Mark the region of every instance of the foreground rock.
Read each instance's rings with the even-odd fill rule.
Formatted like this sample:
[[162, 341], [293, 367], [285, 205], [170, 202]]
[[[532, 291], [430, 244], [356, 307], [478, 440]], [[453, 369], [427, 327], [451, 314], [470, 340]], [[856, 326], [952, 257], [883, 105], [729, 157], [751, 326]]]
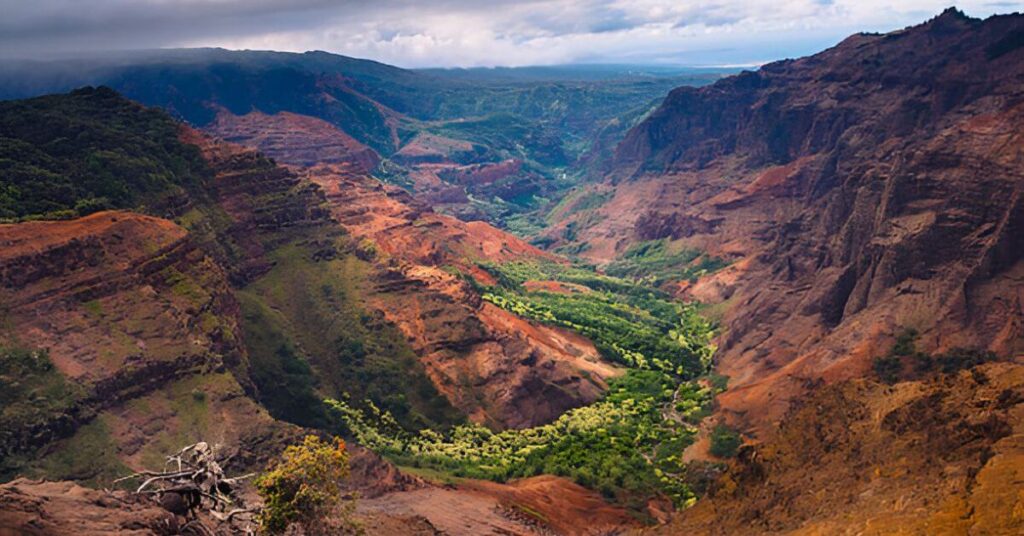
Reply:
[[115, 534], [140, 536], [180, 534], [182, 523], [175, 516], [147, 498], [124, 492], [109, 493], [99, 490], [85, 488], [70, 482], [48, 482], [19, 479], [0, 487], [0, 535], [55, 536], [65, 534], [78, 534], [84, 536], [95, 536]]
[[373, 500], [364, 501], [359, 504], [359, 514], [367, 516], [379, 515], [424, 518], [442, 534], [453, 536], [502, 535], [537, 535], [594, 536], [620, 533], [625, 530], [638, 527], [639, 523], [623, 509], [609, 504], [598, 494], [562, 478], [550, 476], [540, 476], [501, 484], [483, 481], [461, 480], [456, 484], [447, 486], [427, 486], [412, 492], [385, 495]]

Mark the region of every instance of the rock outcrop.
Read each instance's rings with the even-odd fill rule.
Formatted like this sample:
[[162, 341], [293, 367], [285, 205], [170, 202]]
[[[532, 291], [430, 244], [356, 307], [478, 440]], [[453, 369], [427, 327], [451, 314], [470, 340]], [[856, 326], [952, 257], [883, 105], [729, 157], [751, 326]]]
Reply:
[[239, 116], [222, 109], [213, 122], [202, 129], [206, 132], [229, 142], [256, 148], [265, 155], [283, 163], [301, 166], [322, 163], [332, 164], [341, 163], [351, 163], [365, 172], [372, 171], [380, 161], [380, 156], [372, 149], [364, 145], [327, 121], [313, 117], [284, 111], [270, 115], [256, 111]]

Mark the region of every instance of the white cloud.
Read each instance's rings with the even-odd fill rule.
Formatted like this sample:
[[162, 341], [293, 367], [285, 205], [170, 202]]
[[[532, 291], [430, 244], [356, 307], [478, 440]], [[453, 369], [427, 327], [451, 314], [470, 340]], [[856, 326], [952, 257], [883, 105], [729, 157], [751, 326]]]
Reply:
[[[571, 0], [539, 2], [449, 0], [429, 3], [399, 0], [331, 2], [326, 0], [187, 0], [179, 3], [166, 0], [97, 0], [88, 8], [67, 0], [44, 0], [31, 3], [0, 0], [0, 8], [9, 15], [0, 25], [0, 48], [26, 55], [64, 49], [139, 48], [182, 46], [208, 46], [295, 51], [318, 49], [410, 67], [551, 64], [573, 62], [654, 62], [698, 65], [752, 63], [811, 53], [857, 31], [887, 31], [926, 20], [946, 7], [949, 0], [906, 0], [896, 3], [871, 0]], [[969, 15], [978, 16], [1024, 9], [1024, 1], [971, 1], [959, 4]]]

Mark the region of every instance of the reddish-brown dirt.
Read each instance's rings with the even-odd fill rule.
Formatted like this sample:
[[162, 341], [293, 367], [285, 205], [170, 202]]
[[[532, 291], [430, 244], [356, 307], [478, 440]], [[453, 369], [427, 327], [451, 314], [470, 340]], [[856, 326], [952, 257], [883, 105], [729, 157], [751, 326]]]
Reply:
[[888, 386], [865, 380], [848, 380], [821, 388], [789, 413], [776, 433], [764, 443], [746, 447], [708, 496], [655, 534], [735, 535], [786, 534], [815, 535], [850, 534], [879, 535], [1014, 535], [1024, 533], [1024, 366], [999, 362], [949, 376]]
[[564, 411], [595, 400], [606, 388], [605, 380], [622, 372], [617, 368], [602, 361], [595, 347], [583, 337], [561, 330], [531, 323], [481, 300], [462, 278], [452, 273], [452, 268], [491, 284], [490, 276], [476, 265], [479, 261], [505, 262], [517, 259], [558, 259], [484, 222], [465, 222], [432, 212], [401, 189], [388, 186], [346, 167], [321, 165], [305, 170], [305, 175], [324, 190], [335, 219], [360, 242], [363, 254], [382, 267], [367, 300], [405, 333], [440, 392], [477, 422], [497, 427], [524, 427], [551, 421]]
[[658, 109], [626, 136], [616, 153], [616, 168], [597, 189], [615, 194], [598, 209], [567, 217], [548, 235], [559, 239], [566, 224], [577, 221], [576, 239], [591, 246], [583, 255], [599, 262], [609, 261], [637, 241], [669, 238], [733, 261], [727, 270], [680, 292], [724, 307], [718, 370], [730, 377], [729, 390], [718, 399], [727, 418], [754, 433], [764, 433], [819, 379], [830, 381], [865, 375], [873, 359], [888, 352], [895, 333], [910, 327], [920, 332], [919, 349], [937, 353], [959, 346], [990, 349], [1006, 359], [1024, 355], [1024, 129], [1024, 49], [1018, 45], [1024, 16], [1001, 16], [982, 21], [949, 11], [925, 24], [885, 35], [858, 34], [817, 55], [770, 64], [703, 88], [678, 88]]
[[[557, 477], [537, 477], [503, 484], [468, 481], [452, 486], [422, 485], [416, 489], [359, 499], [356, 519], [367, 534], [378, 536], [435, 535], [461, 536], [606, 535], [638, 526], [636, 521], [623, 510], [608, 504], [596, 493]], [[166, 511], [150, 498], [121, 491], [112, 492], [85, 488], [70, 482], [49, 482], [20, 479], [0, 486], [0, 536], [58, 536], [72, 533], [93, 536], [116, 534], [145, 536], [178, 534], [187, 521]], [[225, 528], [208, 515], [200, 515], [198, 521], [215, 532]]]
[[442, 533], [452, 536], [501, 535], [557, 535], [574, 536], [614, 534], [639, 525], [625, 510], [608, 504], [600, 495], [562, 478], [550, 476], [540, 476], [502, 484], [483, 481], [464, 481], [443, 487], [431, 486], [407, 493], [385, 495], [360, 505], [360, 513], [381, 513], [392, 516], [413, 516], [425, 518]]
[[[201, 439], [227, 445], [249, 464], [265, 459], [275, 452], [244, 452], [251, 444], [279, 445], [298, 433], [295, 428], [276, 422], [247, 395], [233, 372], [245, 381], [246, 354], [238, 339], [238, 308], [223, 270], [192, 242], [185, 230], [167, 220], [125, 212], [100, 212], [78, 220], [0, 225], [0, 295], [7, 308], [2, 344], [46, 350], [57, 370], [83, 393], [70, 407], [22, 430], [9, 430], [7, 449], [42, 456], [77, 449], [79, 427], [99, 421], [104, 437], [87, 441], [110, 443], [103, 460], [115, 460], [136, 470], [160, 464], [164, 454]], [[96, 476], [87, 471], [76, 476], [84, 479]]]
[[310, 165], [318, 163], [350, 163], [367, 172], [374, 170], [381, 158], [370, 148], [357, 141], [337, 127], [321, 119], [289, 112], [281, 112], [270, 115], [255, 111], [239, 116], [222, 109], [214, 121], [203, 129], [207, 133], [230, 142], [255, 148], [280, 162], [295, 165]]
[[522, 172], [523, 161], [514, 159], [510, 159], [499, 162], [493, 163], [485, 163], [453, 167], [439, 170], [437, 174], [447, 181], [469, 187], [485, 186]]
[[468, 141], [449, 138], [438, 135], [426, 133], [420, 133], [397, 151], [392, 157], [397, 162], [412, 166], [420, 164], [451, 162], [459, 160], [465, 155], [469, 155], [473, 150], [473, 145]]
[[84, 536], [102, 536], [114, 534], [137, 536], [168, 535], [177, 533], [181, 523], [174, 516], [146, 498], [123, 492], [111, 493], [85, 488], [69, 482], [40, 482], [21, 479], [0, 486], [0, 536], [54, 536], [70, 534], [78, 534]]
[[[203, 512], [192, 521], [165, 511], [151, 496], [137, 495], [124, 491], [109, 491], [86, 488], [70, 482], [52, 482], [18, 479], [0, 486], [0, 536], [64, 536], [68, 534], [87, 536], [125, 535], [130, 536], [167, 536], [195, 533], [195, 524], [199, 523], [214, 534], [238, 534], [242, 524], [233, 529]], [[409, 514], [394, 514], [378, 512], [357, 513], [356, 520], [367, 534], [387, 536], [435, 536], [440, 533], [425, 517]]]
[[[466, 222], [436, 213], [401, 189], [381, 183], [350, 163], [326, 164], [289, 170], [263, 163], [255, 152], [231, 143], [217, 141], [187, 128], [182, 138], [199, 146], [217, 172], [214, 182], [220, 205], [236, 220], [233, 236], [248, 254], [240, 261], [230, 259], [233, 281], [247, 281], [268, 268], [261, 241], [251, 239], [252, 229], [310, 225], [340, 228], [352, 236], [358, 255], [372, 264], [371, 287], [364, 289], [366, 306], [381, 312], [404, 333], [438, 390], [474, 420], [498, 428], [529, 426], [549, 422], [566, 410], [594, 401], [606, 389], [605, 379], [621, 373], [620, 369], [602, 361], [595, 347], [585, 338], [565, 331], [530, 323], [483, 301], [453, 269], [469, 274], [484, 283], [493, 283], [488, 273], [477, 266], [480, 261], [501, 262], [526, 259], [561, 260], [483, 222]], [[267, 189], [292, 192], [286, 197], [275, 196], [274, 211], [267, 211], [253, 195]]]
[[[229, 308], [233, 305], [221, 271], [187, 240], [185, 231], [170, 221], [124, 212], [101, 212], [78, 220], [0, 225], [0, 241], [6, 245], [0, 252], [0, 280], [4, 285], [4, 301], [10, 308], [15, 332], [40, 347], [50, 348], [53, 361], [67, 377], [94, 382], [120, 372], [129, 356], [144, 351], [153, 358], [171, 360], [200, 348], [214, 346], [222, 336], [212, 333], [182, 333], [177, 327], [188, 326], [192, 306]], [[159, 274], [173, 267], [191, 274], [206, 274], [197, 284], [207, 290], [203, 295], [185, 296], [175, 294]], [[139, 326], [121, 333], [110, 327], [136, 320]]]

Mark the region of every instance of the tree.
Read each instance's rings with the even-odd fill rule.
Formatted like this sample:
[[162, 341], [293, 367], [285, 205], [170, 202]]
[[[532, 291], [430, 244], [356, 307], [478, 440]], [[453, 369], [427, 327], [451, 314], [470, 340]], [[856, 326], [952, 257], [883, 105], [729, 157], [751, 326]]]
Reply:
[[272, 463], [268, 470], [255, 480], [255, 485], [265, 504], [259, 518], [262, 528], [269, 534], [281, 534], [292, 525], [297, 525], [308, 534], [350, 534], [360, 532], [353, 518], [354, 500], [342, 498], [341, 482], [349, 476], [349, 457], [344, 441], [335, 437], [333, 441], [326, 441], [309, 434], [301, 444], [288, 446], [279, 459]]
[[742, 438], [738, 433], [727, 426], [723, 425], [717, 425], [713, 430], [710, 437], [710, 453], [715, 456], [722, 458], [729, 458], [735, 456], [738, 449], [742, 443]]

